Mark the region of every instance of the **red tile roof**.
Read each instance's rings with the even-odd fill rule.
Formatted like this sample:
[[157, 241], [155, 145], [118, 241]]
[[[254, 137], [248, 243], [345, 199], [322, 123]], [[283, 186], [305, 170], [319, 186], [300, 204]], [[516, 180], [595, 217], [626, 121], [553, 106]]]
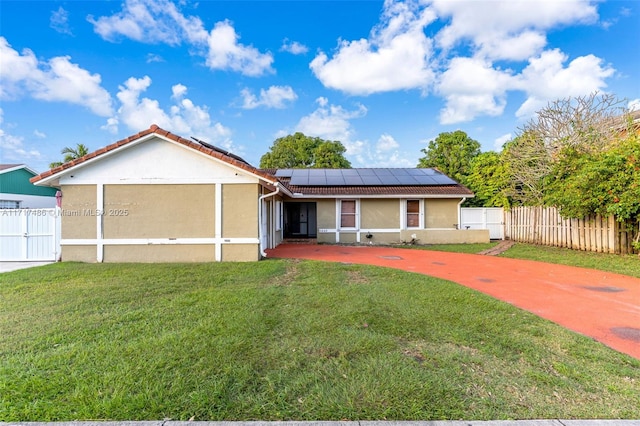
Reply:
[[258, 176], [269, 182], [280, 182], [285, 189], [292, 193], [298, 193], [311, 197], [315, 196], [374, 195], [445, 195], [473, 196], [472, 192], [461, 184], [449, 185], [426, 185], [368, 186], [302, 186], [290, 185], [290, 178], [275, 177], [276, 169], [258, 169], [239, 159], [235, 158], [220, 151], [181, 137], [160, 128], [156, 124], [151, 127], [127, 138], [116, 142], [72, 161], [42, 173], [30, 179], [32, 183], [48, 178], [66, 170], [121, 147], [148, 135], [153, 134], [159, 135], [220, 160]]
[[34, 183], [59, 173], [70, 168], [106, 153], [128, 144], [150, 134], [156, 134], [164, 137], [213, 157], [258, 176], [270, 182], [275, 182], [276, 178], [272, 175], [258, 169], [244, 162], [216, 150], [204, 146], [200, 144], [184, 138], [162, 129], [154, 124], [148, 129], [142, 131], [136, 134], [99, 149], [82, 157], [42, 173], [29, 180]]

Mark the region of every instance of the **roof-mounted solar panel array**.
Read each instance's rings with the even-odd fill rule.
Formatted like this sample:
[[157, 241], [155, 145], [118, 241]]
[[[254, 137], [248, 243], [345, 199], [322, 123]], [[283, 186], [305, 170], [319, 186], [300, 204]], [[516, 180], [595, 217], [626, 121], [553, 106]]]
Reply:
[[210, 144], [192, 136], [191, 138], [200, 144], [205, 147], [213, 150], [227, 156], [242, 162], [246, 164], [250, 164], [248, 162], [241, 157], [237, 155], [213, 145]]
[[298, 186], [428, 186], [451, 185], [458, 184], [454, 180], [436, 170], [419, 168], [415, 169], [383, 168], [372, 169], [357, 168], [353, 169], [279, 169], [276, 173], [276, 177], [290, 178], [290, 184]]

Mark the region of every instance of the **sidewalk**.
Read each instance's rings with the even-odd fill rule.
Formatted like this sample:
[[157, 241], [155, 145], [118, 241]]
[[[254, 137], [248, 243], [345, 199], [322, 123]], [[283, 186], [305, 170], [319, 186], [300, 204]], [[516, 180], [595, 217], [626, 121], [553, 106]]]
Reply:
[[4, 261], [0, 263], [0, 273], [9, 272], [22, 269], [46, 265], [55, 262], [48, 261], [44, 262], [30, 261], [20, 262], [22, 261]]

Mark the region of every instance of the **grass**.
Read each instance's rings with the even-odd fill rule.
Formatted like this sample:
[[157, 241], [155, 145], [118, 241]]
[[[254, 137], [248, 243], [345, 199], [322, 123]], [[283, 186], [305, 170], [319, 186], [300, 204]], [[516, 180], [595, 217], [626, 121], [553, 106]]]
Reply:
[[[636, 255], [618, 255], [574, 250], [570, 249], [521, 243], [517, 243], [498, 256], [503, 257], [532, 260], [551, 263], [595, 269], [632, 276], [640, 278], [640, 257]], [[401, 247], [406, 248], [452, 252], [471, 254], [476, 254], [482, 251], [496, 246], [499, 242], [492, 242], [484, 244], [450, 244], [428, 245], [410, 245]]]
[[580, 418], [640, 418], [640, 362], [533, 315], [456, 284], [416, 274], [375, 267], [288, 260], [272, 260], [248, 264], [58, 264], [0, 274], [0, 421], [121, 420], [187, 419], [202, 420], [479, 419]]
[[617, 255], [573, 250], [565, 248], [550, 247], [530, 244], [517, 243], [508, 250], [499, 256], [506, 257], [533, 260], [602, 270], [636, 277], [640, 278], [640, 257], [637, 255]]

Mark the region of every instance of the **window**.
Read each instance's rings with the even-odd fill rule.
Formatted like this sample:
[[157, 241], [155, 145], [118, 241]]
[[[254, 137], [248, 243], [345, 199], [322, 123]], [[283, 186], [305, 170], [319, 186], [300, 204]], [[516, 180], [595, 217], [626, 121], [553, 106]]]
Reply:
[[275, 228], [276, 231], [280, 231], [282, 228], [283, 217], [282, 210], [282, 201], [276, 199]]
[[406, 224], [407, 228], [420, 228], [420, 200], [406, 200]]
[[0, 209], [19, 209], [20, 207], [20, 201], [8, 200], [0, 200]]
[[341, 211], [340, 228], [356, 228], [356, 200], [341, 200]]

